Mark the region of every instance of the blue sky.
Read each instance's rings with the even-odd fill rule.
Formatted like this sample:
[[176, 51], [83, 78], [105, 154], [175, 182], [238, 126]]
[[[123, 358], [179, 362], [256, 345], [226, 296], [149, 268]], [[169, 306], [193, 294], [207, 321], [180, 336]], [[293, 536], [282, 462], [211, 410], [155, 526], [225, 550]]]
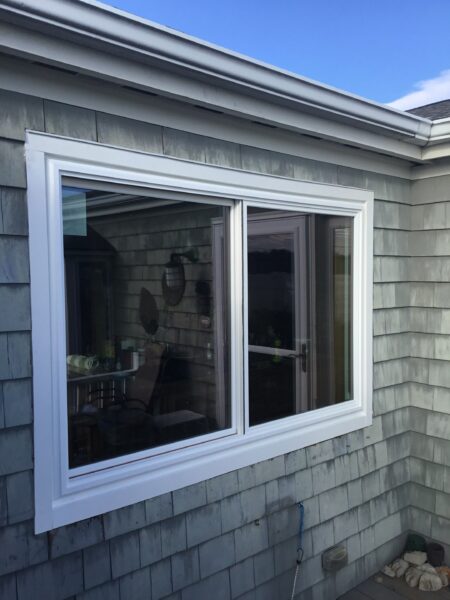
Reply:
[[195, 36], [333, 86], [382, 102], [389, 102], [407, 96], [398, 107], [405, 108], [415, 106], [439, 99], [450, 98], [450, 0], [230, 0], [219, 2], [212, 0], [110, 0], [108, 4]]

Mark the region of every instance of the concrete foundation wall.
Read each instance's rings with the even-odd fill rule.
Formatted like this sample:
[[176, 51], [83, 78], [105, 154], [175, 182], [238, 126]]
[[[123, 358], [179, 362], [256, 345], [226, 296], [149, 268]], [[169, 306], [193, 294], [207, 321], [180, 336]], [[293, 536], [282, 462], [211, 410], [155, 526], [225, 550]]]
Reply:
[[[449, 525], [449, 515], [431, 513], [448, 510], [442, 501], [449, 478], [439, 477], [449, 437], [432, 409], [450, 418], [440, 359], [432, 356], [410, 358], [412, 314], [427, 336], [434, 308], [411, 305], [412, 292], [409, 231], [411, 227], [410, 181], [248, 147], [9, 92], [0, 92], [0, 106], [0, 420], [0, 597], [5, 600], [59, 599], [96, 600], [162, 599], [171, 600], [290, 598], [296, 558], [297, 501], [305, 501], [304, 560], [297, 589], [302, 599], [333, 599], [368, 576], [401, 551], [406, 531], [416, 527], [418, 511], [428, 516], [430, 534]], [[33, 466], [29, 275], [27, 234], [26, 181], [23, 153], [24, 130], [28, 128], [215, 164], [294, 178], [373, 189], [376, 197], [374, 251], [374, 419], [371, 427], [159, 497], [37, 536], [33, 534]], [[349, 565], [334, 575], [325, 574], [320, 564], [323, 550], [339, 542], [348, 547]], [[442, 337], [446, 313], [443, 305], [434, 342]], [[424, 455], [420, 443], [425, 439], [428, 454]], [[433, 507], [426, 501], [434, 493]], [[424, 380], [411, 384], [423, 373]], [[416, 499], [423, 490], [423, 502]]]

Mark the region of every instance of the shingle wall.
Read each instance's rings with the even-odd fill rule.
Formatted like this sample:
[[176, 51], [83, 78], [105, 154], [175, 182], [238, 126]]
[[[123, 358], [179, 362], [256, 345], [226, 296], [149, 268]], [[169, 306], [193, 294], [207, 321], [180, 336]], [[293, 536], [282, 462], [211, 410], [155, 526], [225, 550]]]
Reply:
[[[430, 482], [420, 480], [418, 465], [434, 463], [445, 438], [429, 407], [429, 378], [439, 376], [435, 357], [419, 359], [428, 365], [427, 380], [411, 386], [408, 382], [426, 369], [416, 369], [409, 356], [410, 324], [411, 307], [408, 233], [411, 225], [410, 186], [408, 181], [238, 145], [3, 91], [0, 95], [0, 302], [0, 598], [7, 600], [59, 600], [67, 597], [82, 600], [168, 599], [173, 600], [290, 598], [296, 555], [297, 501], [305, 501], [305, 555], [298, 586], [302, 599], [332, 599], [362, 580], [401, 550], [405, 534], [416, 514], [416, 491], [421, 483], [425, 504]], [[296, 178], [363, 187], [375, 190], [374, 285], [374, 419], [371, 427], [150, 500], [41, 535], [33, 535], [32, 430], [29, 281], [23, 143], [25, 127], [237, 168]], [[341, 541], [348, 549], [349, 565], [335, 575], [326, 576], [321, 567], [321, 552]], [[425, 433], [433, 438], [434, 449], [432, 458], [410, 458]], [[433, 388], [433, 406], [443, 412], [447, 400]], [[422, 431], [421, 413], [427, 413], [427, 429]], [[435, 495], [435, 510], [443, 492], [442, 488]], [[445, 325], [445, 308], [440, 322]]]
[[410, 525], [412, 529], [445, 543], [447, 547], [447, 556], [450, 556], [450, 314], [450, 175], [421, 179], [413, 183], [411, 218], [412, 229], [410, 243], [411, 265], [411, 407], [411, 494]]

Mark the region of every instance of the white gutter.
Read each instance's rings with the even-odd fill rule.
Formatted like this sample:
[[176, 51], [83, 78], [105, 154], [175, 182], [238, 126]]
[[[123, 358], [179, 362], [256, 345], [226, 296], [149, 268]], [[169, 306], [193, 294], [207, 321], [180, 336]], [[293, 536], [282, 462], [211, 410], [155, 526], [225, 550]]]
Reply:
[[[381, 136], [386, 136], [422, 147], [429, 140], [431, 121], [338, 90], [188, 36], [91, 0], [0, 0], [0, 46], [5, 51], [32, 59], [76, 68], [81, 49], [95, 49], [114, 56], [117, 62], [135, 62], [135, 67], [160, 68], [162, 75], [155, 88], [143, 77], [132, 78], [128, 67], [128, 80], [141, 89], [155, 90], [177, 97], [176, 91], [166, 72], [182, 75], [187, 82], [194, 80], [203, 84], [201, 93], [183, 89], [179, 96], [187, 101], [233, 114], [239, 114], [239, 107], [232, 95], [221, 104], [220, 98], [224, 90], [233, 91], [264, 102], [325, 119], [333, 124], [343, 124]], [[86, 61], [80, 61], [79, 71], [123, 83], [124, 78], [110, 69], [106, 75], [91, 50], [92, 62], [91, 71]], [[340, 131], [327, 137], [384, 151], [375, 137], [366, 144], [361, 143], [362, 133], [354, 139], [348, 138]], [[386, 149], [386, 153], [420, 160], [420, 150], [406, 152], [403, 146], [396, 149]], [[310, 131], [327, 138], [326, 131], [317, 131], [317, 123], [311, 123]], [[9, 23], [27, 28], [27, 35], [21, 37], [19, 29]], [[296, 130], [298, 126], [289, 127], [289, 123], [281, 120], [280, 126]], [[261, 120], [270, 123], [269, 115], [263, 114]], [[74, 41], [78, 46], [79, 52], [74, 52]], [[39, 36], [47, 42], [39, 44]], [[280, 119], [277, 114], [273, 123]]]

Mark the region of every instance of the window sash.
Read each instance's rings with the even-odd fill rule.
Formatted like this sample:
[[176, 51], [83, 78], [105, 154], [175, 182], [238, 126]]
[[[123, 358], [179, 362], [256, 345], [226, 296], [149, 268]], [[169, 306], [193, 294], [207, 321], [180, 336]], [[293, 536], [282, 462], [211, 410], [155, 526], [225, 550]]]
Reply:
[[[169, 491], [363, 427], [371, 422], [372, 333], [371, 329], [373, 193], [365, 191], [303, 182], [237, 171], [40, 134], [28, 133], [26, 148], [30, 226], [31, 293], [32, 297], [35, 424], [36, 531], [40, 532], [139, 501]], [[67, 456], [67, 418], [65, 362], [65, 322], [63, 272], [61, 192], [62, 177], [145, 188], [154, 193], [198, 198], [230, 206], [230, 260], [233, 267], [230, 280], [231, 316], [231, 396], [233, 416], [233, 434], [212, 439], [198, 438], [200, 442], [155, 455], [147, 451], [126, 457], [125, 461], [89, 465], [87, 470], [69, 472]], [[248, 428], [248, 396], [245, 387], [248, 376], [247, 355], [246, 242], [246, 210], [248, 206], [354, 217], [353, 354], [354, 400]]]

